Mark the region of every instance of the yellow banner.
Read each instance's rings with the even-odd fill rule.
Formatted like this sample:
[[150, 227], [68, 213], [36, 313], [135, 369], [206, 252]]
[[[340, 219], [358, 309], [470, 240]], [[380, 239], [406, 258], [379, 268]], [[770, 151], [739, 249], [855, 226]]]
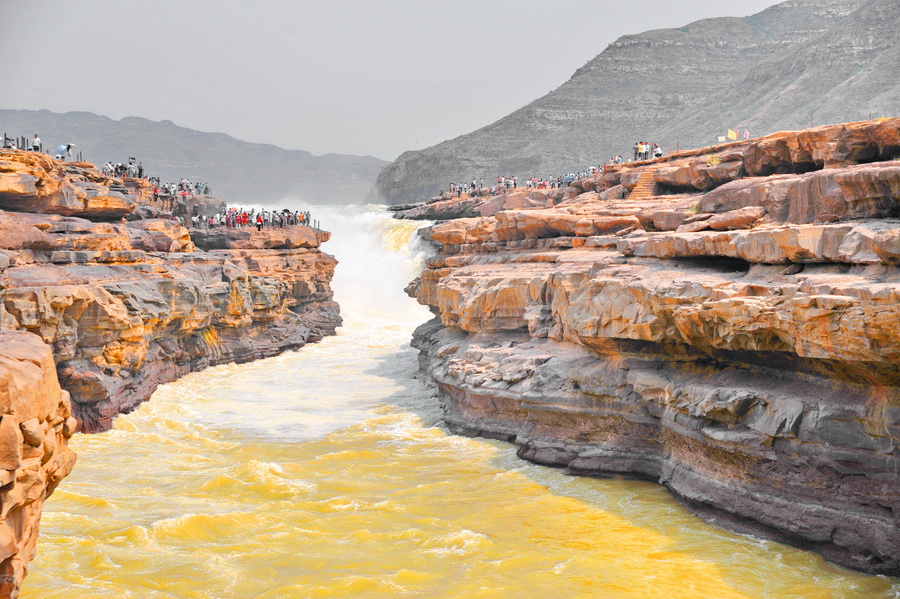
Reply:
[[738, 136], [737, 132], [730, 129], [729, 129], [727, 133], [727, 139], [730, 140], [737, 140]]

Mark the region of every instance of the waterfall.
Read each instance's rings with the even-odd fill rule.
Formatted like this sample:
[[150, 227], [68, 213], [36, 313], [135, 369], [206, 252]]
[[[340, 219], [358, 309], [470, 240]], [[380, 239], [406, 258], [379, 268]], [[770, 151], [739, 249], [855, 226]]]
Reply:
[[346, 206], [342, 207], [317, 207], [312, 209], [313, 217], [320, 221], [322, 228], [332, 232], [332, 238], [321, 249], [332, 254], [340, 261], [332, 285], [346, 323], [344, 328], [382, 326], [392, 330], [413, 328], [429, 318], [430, 312], [405, 294], [402, 290], [420, 271], [428, 249], [415, 232], [424, 225], [420, 222], [394, 219], [379, 206]]

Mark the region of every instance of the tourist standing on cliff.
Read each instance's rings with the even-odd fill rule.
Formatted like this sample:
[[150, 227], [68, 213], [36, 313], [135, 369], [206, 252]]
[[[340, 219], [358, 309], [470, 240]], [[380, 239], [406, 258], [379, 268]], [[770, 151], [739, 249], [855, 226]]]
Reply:
[[42, 150], [42, 142], [38, 135], [39, 134], [34, 134], [34, 139], [32, 143], [32, 150], [36, 152], [41, 152]]
[[68, 143], [66, 144], [62, 144], [57, 147], [57, 153], [56, 158], [62, 161], [66, 160], [72, 157], [72, 149], [76, 144]]

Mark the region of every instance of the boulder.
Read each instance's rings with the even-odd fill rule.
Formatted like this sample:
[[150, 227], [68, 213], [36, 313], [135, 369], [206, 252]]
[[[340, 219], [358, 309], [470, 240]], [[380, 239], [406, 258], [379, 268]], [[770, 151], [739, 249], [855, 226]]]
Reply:
[[484, 201], [482, 198], [470, 198], [466, 196], [459, 198], [450, 198], [424, 204], [405, 210], [401, 210], [394, 213], [396, 218], [405, 219], [438, 220], [445, 220], [455, 218], [480, 217], [479, 209]]
[[51, 237], [31, 224], [19, 218], [14, 213], [0, 212], [0, 249], [16, 250], [21, 249], [49, 249], [53, 247], [53, 241]]
[[703, 230], [710, 229], [709, 218], [706, 219], [694, 221], [680, 225], [676, 229], [676, 233], [687, 233], [703, 231]]
[[485, 201], [478, 209], [480, 216], [494, 216], [498, 212], [502, 210], [544, 208], [548, 207], [548, 195], [542, 191], [536, 190], [532, 191], [522, 190], [518, 190], [496, 196]]
[[742, 229], [751, 227], [765, 215], [765, 209], [757, 206], [752, 206], [714, 215], [704, 222], [708, 224], [711, 229], [718, 230]]
[[603, 200], [615, 200], [624, 199], [627, 195], [627, 191], [622, 185], [617, 185], [598, 193], [598, 199]]
[[128, 222], [127, 227], [133, 249], [155, 252], [191, 252], [196, 250], [189, 231], [177, 221], [170, 219], [147, 219]]
[[900, 155], [900, 119], [895, 118], [882, 120], [846, 124], [842, 129], [841, 133], [825, 158], [826, 168], [833, 168], [862, 163], [891, 160]]
[[108, 186], [86, 180], [82, 177], [72, 180], [61, 163], [39, 153], [4, 151], [0, 156], [0, 207], [9, 211], [79, 216], [100, 220], [118, 220], [130, 213], [137, 207], [134, 199], [124, 194], [112, 191]]
[[[674, 231], [690, 216], [690, 212], [675, 210], [654, 210], [649, 214], [649, 219], [655, 229], [662, 231]], [[645, 224], [643, 219], [640, 219], [642, 224]]]

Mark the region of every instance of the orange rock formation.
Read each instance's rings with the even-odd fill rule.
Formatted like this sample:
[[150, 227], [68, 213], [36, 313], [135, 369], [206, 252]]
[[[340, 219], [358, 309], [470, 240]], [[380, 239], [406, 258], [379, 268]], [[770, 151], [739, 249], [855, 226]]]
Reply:
[[337, 262], [318, 248], [331, 234], [298, 225], [274, 231], [190, 231], [172, 219], [148, 218], [121, 222], [123, 215], [152, 216], [160, 211], [146, 203], [149, 198], [146, 182], [109, 179], [88, 164], [63, 164], [36, 153], [0, 150], [0, 205], [9, 211], [0, 211], [0, 329], [0, 410], [0, 473], [7, 472], [0, 488], [0, 568], [0, 597], [14, 597], [33, 553], [42, 501], [71, 469], [75, 456], [64, 448], [73, 430], [100, 431], [110, 428], [113, 419], [148, 399], [157, 386], [207, 366], [271, 356], [334, 333], [341, 319], [329, 285]]
[[[507, 205], [510, 195], [464, 205], [465, 217], [434, 225], [429, 236], [441, 249], [408, 291], [440, 317], [416, 332], [424, 364], [439, 389], [448, 424], [457, 431], [514, 441], [522, 457], [584, 474], [640, 476], [661, 482], [698, 513], [715, 516], [716, 521], [816, 550], [835, 562], [872, 573], [900, 574], [900, 270], [900, 135], [900, 119], [823, 127], [677, 154], [660, 161], [620, 165], [565, 189], [541, 192], [550, 207]], [[461, 207], [447, 204], [443, 213], [458, 216]], [[417, 217], [424, 208], [415, 208], [400, 216]]]
[[76, 427], [76, 420], [72, 418], [68, 392], [61, 390], [56, 375], [51, 348], [33, 334], [16, 331], [0, 331], [0, 479], [0, 596], [15, 598], [29, 562], [34, 555], [43, 503], [65, 476], [69, 474], [75, 462], [75, 454], [66, 447]]

